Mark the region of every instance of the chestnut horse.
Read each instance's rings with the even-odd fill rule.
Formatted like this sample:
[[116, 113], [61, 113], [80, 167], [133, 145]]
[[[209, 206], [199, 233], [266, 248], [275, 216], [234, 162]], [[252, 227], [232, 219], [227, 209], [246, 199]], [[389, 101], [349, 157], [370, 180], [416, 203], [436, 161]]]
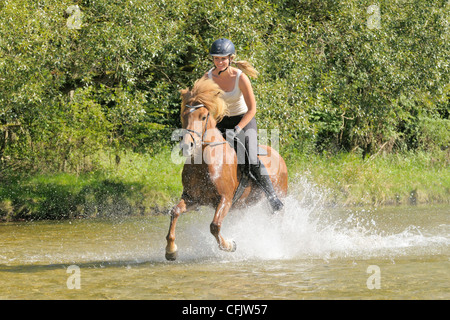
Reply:
[[[213, 220], [210, 226], [210, 231], [216, 239], [220, 249], [231, 252], [236, 250], [236, 243], [232, 240], [225, 240], [220, 233], [222, 223], [231, 207], [243, 207], [256, 203], [265, 195], [253, 180], [249, 179], [245, 188], [239, 188], [241, 195], [238, 199], [233, 199], [243, 175], [238, 167], [237, 154], [233, 147], [225, 140], [220, 132], [216, 127], [216, 123], [227, 113], [226, 105], [221, 96], [223, 92], [215, 82], [209, 79], [201, 78], [195, 82], [192, 92], [187, 89], [181, 90], [182, 103], [181, 110], [181, 120], [184, 133], [180, 145], [183, 149], [183, 154], [186, 158], [182, 173], [183, 192], [180, 200], [170, 211], [171, 218], [169, 231], [167, 237], [166, 260], [175, 260], [177, 256], [177, 247], [175, 243], [175, 229], [177, 220], [182, 213], [195, 209], [200, 206], [212, 206], [216, 208]], [[265, 155], [258, 155], [265, 166], [278, 196], [282, 198], [287, 195], [288, 177], [286, 165], [283, 159], [275, 150], [268, 146], [259, 146]]]

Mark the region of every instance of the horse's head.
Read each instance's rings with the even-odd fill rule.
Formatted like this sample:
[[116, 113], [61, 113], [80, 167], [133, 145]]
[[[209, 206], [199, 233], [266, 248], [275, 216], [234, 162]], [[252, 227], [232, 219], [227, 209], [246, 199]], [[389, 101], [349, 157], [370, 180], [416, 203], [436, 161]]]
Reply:
[[215, 128], [217, 120], [219, 120], [227, 113], [226, 104], [220, 96], [224, 93], [215, 82], [209, 79], [202, 78], [196, 81], [192, 90], [187, 89], [181, 90], [182, 104], [180, 116], [184, 133], [180, 145], [183, 151], [183, 155], [187, 157], [192, 156], [196, 150], [200, 150], [202, 145], [205, 141], [206, 133], [207, 129]]
[[184, 112], [181, 114], [184, 132], [183, 137], [180, 143], [180, 147], [182, 148], [184, 156], [188, 157], [194, 154], [195, 150], [199, 150], [205, 137], [208, 126], [215, 126], [214, 119], [210, 119], [210, 115], [209, 110], [202, 104], [197, 102], [192, 105], [185, 105]]

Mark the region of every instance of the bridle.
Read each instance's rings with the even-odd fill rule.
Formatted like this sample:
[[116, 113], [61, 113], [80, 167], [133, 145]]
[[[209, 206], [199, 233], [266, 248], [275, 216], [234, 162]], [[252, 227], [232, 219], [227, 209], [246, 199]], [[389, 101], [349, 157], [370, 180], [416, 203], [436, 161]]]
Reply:
[[[196, 145], [197, 145], [196, 141], [192, 133], [196, 134], [201, 140], [200, 140], [202, 145], [216, 146], [219, 145], [226, 143], [226, 141], [214, 142], [210, 142], [204, 141], [206, 137], [207, 129], [208, 131], [207, 127], [210, 115], [209, 110], [208, 112], [205, 125], [203, 135], [202, 133], [195, 130], [189, 129], [182, 129], [187, 131]], [[205, 107], [205, 105], [203, 104], [200, 104], [196, 105], [185, 105], [186, 108], [189, 108], [189, 113], [192, 113], [200, 108]]]
[[[197, 135], [201, 140], [201, 146], [205, 145], [213, 147], [227, 143], [230, 143], [227, 140], [215, 142], [211, 142], [204, 141], [206, 137], [207, 131], [207, 127], [209, 119], [210, 114], [208, 109], [208, 112], [205, 125], [203, 135], [202, 133], [195, 130], [189, 129], [182, 129], [183, 131], [182, 132], [185, 130], [191, 137], [194, 142], [194, 145], [197, 146], [198, 144], [193, 134]], [[202, 107], [206, 106], [202, 104], [197, 104], [199, 105], [185, 105], [186, 108], [189, 108], [189, 113], [195, 112], [197, 110]], [[249, 159], [248, 151], [245, 146], [240, 140], [235, 138], [233, 143], [236, 142], [242, 147], [245, 153], [247, 159]], [[182, 133], [183, 137], [186, 133]], [[233, 148], [234, 148], [233, 144], [231, 144]]]

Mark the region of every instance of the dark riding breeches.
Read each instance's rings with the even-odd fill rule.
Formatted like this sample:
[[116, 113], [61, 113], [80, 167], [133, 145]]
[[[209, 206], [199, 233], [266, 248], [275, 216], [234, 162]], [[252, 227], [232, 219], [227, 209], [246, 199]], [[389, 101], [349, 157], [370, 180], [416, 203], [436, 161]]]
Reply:
[[[258, 156], [257, 126], [255, 118], [252, 119], [241, 131], [237, 136], [238, 141], [229, 141], [227, 142], [232, 143], [236, 151], [239, 165], [245, 165], [245, 168], [248, 168], [252, 177], [265, 193], [274, 213], [282, 209], [284, 205], [278, 198], [268, 174], [267, 170], [261, 161], [259, 161]], [[225, 117], [217, 124], [217, 128], [221, 131], [222, 135], [226, 138], [226, 130], [234, 130], [234, 127], [239, 123], [243, 116], [244, 115], [239, 116]]]
[[[237, 136], [238, 142], [234, 141], [234, 147], [236, 151], [238, 159], [238, 164], [251, 164], [258, 165], [257, 149], [258, 151], [257, 131], [257, 127], [256, 120], [257, 119], [253, 118], [241, 131]], [[243, 116], [242, 114], [237, 116], [230, 116], [232, 117], [225, 116], [217, 125], [217, 127], [226, 139], [226, 130], [234, 130], [234, 127], [239, 123]]]

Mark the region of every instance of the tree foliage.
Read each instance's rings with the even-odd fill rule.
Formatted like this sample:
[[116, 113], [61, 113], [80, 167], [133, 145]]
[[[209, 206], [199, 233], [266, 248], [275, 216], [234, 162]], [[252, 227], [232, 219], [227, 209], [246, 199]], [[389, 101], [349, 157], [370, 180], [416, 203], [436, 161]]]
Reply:
[[365, 153], [377, 152], [382, 147], [389, 150], [448, 149], [450, 141], [449, 98], [449, 2], [442, 0], [355, 1], [307, 0], [274, 0], [270, 1], [142, 0], [42, 0], [38, 1], [4, 0], [0, 5], [0, 168], [17, 165], [27, 169], [74, 171], [87, 170], [94, 164], [94, 156], [99, 149], [157, 152], [161, 146], [170, 142], [171, 130], [179, 126], [179, 90], [191, 84], [213, 65], [207, 54], [210, 44], [219, 37], [229, 37], [236, 45], [238, 59], [250, 61], [261, 74], [253, 83], [258, 105], [259, 128], [279, 129], [282, 149], [309, 152], [331, 152], [360, 149]]

